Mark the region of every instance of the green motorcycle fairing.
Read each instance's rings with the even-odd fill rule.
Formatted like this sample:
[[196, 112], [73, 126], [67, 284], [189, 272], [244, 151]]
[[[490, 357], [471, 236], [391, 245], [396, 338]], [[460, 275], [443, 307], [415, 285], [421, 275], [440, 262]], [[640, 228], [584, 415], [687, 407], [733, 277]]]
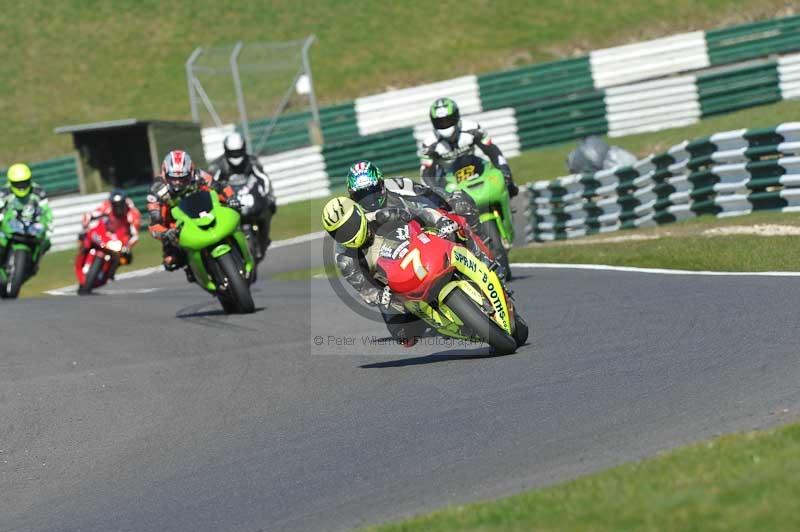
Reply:
[[232, 251], [232, 244], [236, 245], [244, 260], [245, 270], [249, 276], [254, 268], [254, 262], [249, 250], [245, 236], [239, 227], [240, 214], [235, 210], [223, 205], [214, 191], [200, 191], [187, 196], [170, 210], [179, 230], [179, 239], [178, 244], [186, 253], [188, 263], [199, 285], [214, 295], [218, 289], [213, 277], [207, 269], [205, 257], [217, 258]]
[[[22, 249], [28, 250], [31, 255], [31, 262], [36, 265], [45, 247], [44, 244], [47, 237], [47, 224], [49, 220], [38, 203], [23, 203], [14, 197], [5, 207], [0, 224], [0, 246], [7, 247], [6, 258], [10, 256], [11, 252]], [[0, 264], [0, 283], [8, 282], [8, 274], [5, 269], [6, 264]]]
[[479, 218], [481, 222], [495, 221], [505, 246], [509, 248], [514, 239], [513, 215], [511, 211], [510, 198], [502, 172], [488, 161], [484, 161], [474, 155], [465, 160], [461, 159], [454, 164], [459, 167], [446, 175], [446, 191], [451, 193], [460, 190], [466, 193], [475, 201], [480, 213]]

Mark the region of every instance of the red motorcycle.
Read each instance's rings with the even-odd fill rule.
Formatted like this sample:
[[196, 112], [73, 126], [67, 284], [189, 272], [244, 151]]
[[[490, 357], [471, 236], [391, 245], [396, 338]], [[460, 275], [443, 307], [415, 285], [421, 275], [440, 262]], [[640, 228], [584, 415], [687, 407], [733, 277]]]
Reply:
[[[406, 310], [423, 320], [439, 334], [465, 340], [486, 342], [499, 354], [511, 354], [528, 339], [528, 325], [517, 312], [513, 301], [497, 274], [473, 254], [467, 247], [439, 236], [435, 230], [426, 230], [415, 220], [387, 233], [377, 263], [377, 277], [389, 286], [392, 291], [402, 299]], [[460, 216], [447, 215], [461, 224], [461, 233], [467, 233], [466, 238], [473, 238]]]
[[75, 261], [75, 271], [79, 286], [78, 293], [83, 296], [91, 293], [93, 289], [103, 286], [114, 277], [117, 267], [129, 263], [129, 251], [126, 245], [130, 238], [125, 227], [113, 228], [108, 217], [101, 217], [91, 222], [81, 242], [82, 247]]

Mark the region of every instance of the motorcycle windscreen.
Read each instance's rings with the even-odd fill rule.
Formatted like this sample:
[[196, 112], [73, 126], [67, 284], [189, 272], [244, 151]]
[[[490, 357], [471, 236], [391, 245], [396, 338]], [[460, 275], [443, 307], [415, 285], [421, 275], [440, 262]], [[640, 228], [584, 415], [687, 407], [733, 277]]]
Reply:
[[197, 192], [182, 198], [179, 204], [179, 208], [188, 216], [195, 219], [205, 217], [213, 211], [213, 204], [209, 192]]

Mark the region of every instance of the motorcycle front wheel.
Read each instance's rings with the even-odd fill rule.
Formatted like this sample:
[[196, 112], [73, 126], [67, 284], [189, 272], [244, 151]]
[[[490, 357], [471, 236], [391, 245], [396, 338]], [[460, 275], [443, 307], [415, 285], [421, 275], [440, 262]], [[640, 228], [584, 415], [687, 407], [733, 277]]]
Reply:
[[79, 288], [78, 293], [80, 295], [89, 295], [94, 288], [103, 266], [103, 259], [99, 256], [95, 256], [89, 269], [85, 277], [84, 282]]
[[458, 316], [464, 324], [468, 328], [478, 337], [491, 346], [496, 354], [505, 355], [513, 353], [517, 347], [517, 341], [507, 333], [467, 295], [461, 289], [457, 288], [448, 293], [443, 303]]
[[22, 285], [31, 269], [32, 263], [30, 250], [26, 249], [18, 249], [13, 251], [13, 254], [9, 262], [7, 271], [8, 275], [8, 279], [5, 291], [5, 297], [11, 299], [17, 298]]
[[242, 261], [233, 256], [233, 253], [227, 253], [216, 259], [223, 274], [227, 280], [227, 288], [224, 294], [220, 294], [220, 301], [225, 311], [229, 313], [251, 313], [255, 311], [255, 306], [247, 279], [244, 276], [244, 265]]

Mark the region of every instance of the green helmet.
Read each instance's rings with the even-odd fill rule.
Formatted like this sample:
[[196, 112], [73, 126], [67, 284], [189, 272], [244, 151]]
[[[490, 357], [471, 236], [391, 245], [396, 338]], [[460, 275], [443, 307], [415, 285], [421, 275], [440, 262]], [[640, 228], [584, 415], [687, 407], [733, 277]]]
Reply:
[[449, 98], [439, 98], [432, 103], [430, 110], [430, 118], [437, 135], [442, 138], [451, 139], [455, 137], [459, 128], [460, 118], [460, 113], [457, 105], [455, 101]]
[[374, 211], [384, 206], [386, 199], [386, 191], [382, 173], [378, 167], [374, 165], [369, 161], [359, 161], [350, 167], [347, 176], [347, 189], [350, 197], [367, 211]]
[[324, 206], [322, 216], [322, 224], [324, 228], [334, 239], [345, 247], [355, 249], [361, 248], [369, 240], [369, 230], [366, 216], [362, 207], [350, 198], [344, 197], [335, 197]]
[[7, 173], [8, 185], [13, 193], [18, 197], [23, 198], [31, 192], [32, 186], [32, 174], [30, 169], [26, 164], [18, 163], [9, 167]]

